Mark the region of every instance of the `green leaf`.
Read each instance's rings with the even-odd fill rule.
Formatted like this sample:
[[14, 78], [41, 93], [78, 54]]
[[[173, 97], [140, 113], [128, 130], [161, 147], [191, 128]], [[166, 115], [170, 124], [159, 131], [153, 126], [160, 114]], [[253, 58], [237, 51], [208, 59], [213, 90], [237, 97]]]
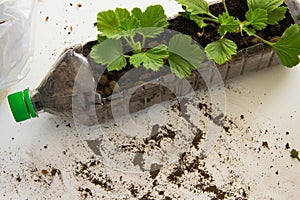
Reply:
[[97, 14], [97, 27], [100, 32], [102, 32], [102, 35], [105, 36], [109, 37], [114, 35], [120, 32], [119, 29], [120, 22], [118, 17], [114, 11], [110, 10], [106, 11], [100, 12]]
[[268, 19], [266, 23], [272, 25], [279, 23], [277, 22], [285, 18], [285, 13], [287, 9], [286, 7], [281, 6], [284, 2], [284, 0], [247, 0], [249, 10], [254, 10], [258, 8], [266, 10], [268, 14]]
[[163, 28], [162, 27], [158, 27], [154, 26], [155, 23], [151, 23], [154, 25], [150, 25], [149, 21], [143, 19], [148, 17], [142, 12], [140, 8], [135, 8], [131, 11], [132, 13], [132, 15], [138, 19], [141, 22], [140, 27], [135, 30], [138, 33], [144, 36], [145, 37], [150, 38], [154, 38], [156, 37], [163, 32]]
[[261, 30], [265, 28], [267, 26], [266, 22], [268, 21], [268, 14], [266, 10], [258, 8], [254, 9], [256, 10], [251, 10], [247, 11], [245, 16], [248, 21], [252, 26], [254, 28], [257, 30]]
[[137, 28], [141, 25], [140, 24], [139, 20], [135, 17], [132, 16], [121, 20], [120, 23], [120, 27], [119, 25], [120, 30], [125, 31], [132, 30]]
[[222, 36], [223, 36], [228, 32], [236, 32], [239, 27], [240, 24], [239, 21], [234, 18], [235, 17], [230, 16], [225, 12], [222, 13], [222, 14], [218, 16], [218, 20], [220, 23], [221, 24], [218, 29], [218, 33]]
[[131, 11], [132, 16], [136, 17], [138, 20], [142, 19], [143, 17], [143, 13], [141, 9], [136, 7], [137, 8], [133, 8]]
[[98, 34], [97, 39], [99, 43], [100, 43], [107, 39], [107, 37], [102, 35], [103, 34]]
[[100, 35], [110, 38], [118, 39], [124, 36], [131, 36], [135, 35], [134, 29], [140, 26], [138, 19], [134, 17], [130, 16], [130, 12], [125, 9], [120, 8], [116, 8], [115, 11], [110, 10], [101, 12], [98, 13], [97, 18], [97, 24], [98, 30], [103, 33]]
[[178, 3], [185, 7], [186, 11], [190, 12], [192, 14], [190, 15], [204, 14], [208, 14], [209, 12], [209, 6], [206, 0], [178, 0]]
[[178, 12], [178, 14], [182, 16], [182, 17], [186, 19], [190, 19], [191, 14], [189, 12], [185, 11], [183, 12]]
[[231, 59], [231, 56], [236, 54], [237, 52], [237, 45], [232, 41], [228, 39], [224, 38], [223, 38], [219, 40], [211, 43], [206, 46], [205, 49], [206, 54], [209, 59], [213, 59], [217, 64], [222, 64]]
[[273, 47], [281, 62], [284, 66], [291, 67], [296, 66], [300, 61], [299, 57], [300, 53], [300, 29], [297, 24], [293, 24], [295, 25], [291, 25], [288, 29], [287, 28], [279, 40], [275, 43], [273, 43], [272, 47]]
[[143, 13], [139, 8], [135, 8], [131, 11], [132, 15], [136, 17], [140, 22], [141, 27], [159, 27], [164, 28], [168, 26], [169, 24], [163, 8], [161, 5], [154, 5], [147, 7], [147, 9]]
[[189, 77], [191, 73], [191, 71], [198, 68], [203, 61], [204, 59], [204, 53], [198, 45], [194, 44], [192, 44], [192, 38], [188, 36], [180, 34], [177, 34], [172, 37], [169, 42], [169, 46], [168, 49], [169, 53], [169, 57], [168, 59], [171, 70], [177, 77], [182, 78]]
[[208, 25], [204, 22], [203, 18], [197, 15], [190, 15], [190, 19], [194, 21], [200, 28], [203, 28], [207, 26]]
[[115, 70], [115, 69], [119, 70], [126, 66], [126, 60], [123, 54], [122, 46], [120, 40], [110, 39], [108, 39], [96, 45], [92, 48], [90, 55], [96, 63], [104, 65], [108, 64], [108, 70]]
[[189, 61], [192, 66], [194, 66], [194, 68], [198, 68], [204, 59], [204, 53], [202, 49], [196, 44], [192, 44], [192, 38], [189, 36], [181, 34], [175, 34], [170, 40], [168, 46], [168, 51], [176, 54]]
[[247, 0], [247, 2], [249, 10], [252, 9], [250, 10], [255, 10], [257, 8], [264, 9], [268, 11], [269, 11], [273, 10], [277, 8], [281, 5], [283, 4], [284, 0]]
[[130, 13], [127, 9], [123, 8], [116, 8], [115, 11], [115, 13], [118, 19], [126, 19], [130, 17]]
[[167, 27], [169, 25], [167, 19], [166, 15], [164, 13], [162, 6], [158, 5], [152, 5], [154, 6], [150, 6], [144, 11], [146, 12], [142, 12], [140, 8], [135, 8], [131, 11], [133, 16], [139, 20], [140, 22], [140, 26], [135, 31], [140, 34], [147, 38], [155, 38], [165, 30], [163, 28]]
[[279, 7], [273, 10], [268, 12], [268, 19], [267, 24], [274, 25], [278, 24], [279, 21], [285, 18], [285, 14], [287, 10], [287, 7], [281, 7], [283, 6]]
[[248, 36], [254, 36], [256, 34], [256, 30], [252, 28], [246, 27], [248, 26], [243, 26], [242, 30], [246, 32]]
[[107, 67], [108, 71], [112, 71], [114, 70], [118, 71], [125, 67], [127, 63], [126, 59], [124, 55], [121, 55], [118, 57], [110, 63], [109, 63]]
[[141, 42], [136, 42], [134, 45], [134, 53], [137, 53], [135, 52], [140, 53], [142, 51], [142, 47]]
[[135, 32], [140, 34], [147, 38], [155, 38], [159, 35], [164, 31], [164, 29], [159, 27], [141, 27], [143, 28], [139, 28], [135, 29]]
[[134, 67], [138, 67], [142, 65], [147, 69], [150, 69], [154, 71], [158, 71], [160, 67], [164, 64], [164, 59], [168, 58], [169, 55], [168, 54], [166, 45], [160, 45], [158, 46], [153, 48], [145, 52], [138, 53], [131, 56], [129, 61]]
[[173, 52], [169, 52], [169, 59], [168, 59], [171, 71], [174, 74], [179, 78], [186, 78], [190, 77], [191, 73], [191, 71], [195, 69], [188, 61], [174, 53]]
[[118, 39], [122, 37], [127, 36], [133, 37], [136, 33], [135, 29], [139, 27], [140, 25], [140, 23], [137, 18], [136, 18], [132, 16], [130, 18], [124, 19], [120, 21], [120, 24], [119, 28], [120, 32], [114, 36], [110, 37], [113, 38]]
[[129, 11], [123, 8], [116, 8], [115, 11], [111, 10], [99, 12], [97, 16], [97, 26], [99, 31], [102, 32], [102, 36], [105, 36], [109, 38], [118, 39], [122, 37], [128, 36], [133, 37], [136, 33], [136, 29], [142, 27], [148, 27], [152, 28], [155, 27], [158, 29], [147, 29], [149, 30], [143, 29], [138, 32], [146, 37], [155, 37], [161, 33], [164, 28], [168, 26], [168, 22], [162, 6], [158, 5], [154, 5], [150, 6], [143, 12], [138, 8], [133, 8], [131, 16]]

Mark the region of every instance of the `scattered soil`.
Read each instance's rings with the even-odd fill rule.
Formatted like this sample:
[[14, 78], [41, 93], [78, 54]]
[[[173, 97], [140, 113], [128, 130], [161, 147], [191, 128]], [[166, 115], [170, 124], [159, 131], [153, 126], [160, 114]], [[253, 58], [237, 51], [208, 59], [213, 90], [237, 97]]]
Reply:
[[76, 168], [74, 172], [74, 175], [83, 179], [90, 182], [91, 183], [96, 186], [100, 186], [102, 188], [107, 191], [110, 191], [114, 189], [114, 184], [112, 180], [110, 178], [99, 171], [100, 172], [91, 173], [91, 169], [92, 170], [98, 167], [100, 163], [101, 162], [93, 157], [88, 161], [86, 162], [77, 161], [76, 164]]
[[[150, 138], [145, 139], [145, 144], [148, 144], [150, 140], [154, 141], [157, 146], [160, 147], [161, 147], [161, 143], [163, 139], [167, 139], [168, 138], [172, 140], [174, 140], [174, 139], [176, 135], [176, 130], [172, 130], [171, 126], [169, 125], [160, 127], [156, 126], [153, 126], [152, 132], [152, 136], [151, 134]], [[159, 128], [160, 130], [157, 129]]]
[[[199, 128], [200, 124], [195, 122], [192, 114], [194, 110], [201, 112], [201, 120], [205, 118], [209, 121], [213, 118], [210, 102], [203, 99], [199, 105], [201, 98], [184, 100], [184, 105], [180, 106], [174, 102], [169, 106], [168, 113], [172, 115], [176, 113], [183, 118], [182, 124], [189, 124], [187, 133], [192, 131], [195, 138], [191, 138], [190, 145], [181, 152], [178, 159], [171, 164], [161, 165], [153, 163], [149, 171], [145, 171], [147, 166], [147, 156], [151, 149], [145, 142], [153, 143], [155, 148], [164, 149], [158, 145], [164, 140], [172, 143], [177, 136], [178, 123], [174, 122], [163, 125], [156, 124], [149, 128], [150, 134], [148, 139], [142, 139], [142, 145], [132, 145], [127, 141], [134, 141], [138, 139], [133, 137], [124, 140], [116, 134], [111, 134], [112, 142], [117, 141], [121, 144], [130, 144], [131, 148], [121, 149], [130, 152], [137, 152], [133, 162], [144, 172], [136, 176], [132, 174], [121, 173], [105, 166], [99, 152], [101, 141], [87, 141], [89, 147], [94, 146], [90, 154], [88, 150], [75, 155], [67, 150], [63, 152], [64, 157], [69, 155], [71, 159], [63, 167], [61, 172], [55, 162], [61, 163], [61, 157], [57, 157], [51, 164], [44, 166], [31, 165], [27, 168], [23, 167], [21, 171], [11, 172], [4, 168], [0, 170], [0, 175], [4, 177], [12, 177], [12, 182], [21, 188], [24, 184], [34, 184], [30, 194], [35, 194], [37, 186], [42, 191], [48, 191], [47, 196], [59, 183], [62, 190], [68, 183], [68, 173], [75, 178], [72, 187], [82, 199], [109, 199], [120, 198], [151, 199], [186, 199], [188, 195], [195, 198], [202, 195], [210, 199], [249, 199], [256, 182], [244, 182], [243, 175], [243, 170], [238, 171], [246, 161], [239, 157], [239, 152], [246, 150], [261, 158], [261, 162], [254, 160], [254, 165], [263, 169], [267, 173], [260, 176], [264, 177], [272, 175], [275, 180], [283, 172], [277, 166], [280, 157], [285, 154], [289, 157], [289, 151], [285, 150], [286, 141], [275, 141], [267, 148], [259, 148], [263, 145], [269, 143], [267, 140], [261, 140], [262, 136], [270, 133], [288, 138], [283, 130], [280, 134], [272, 129], [273, 125], [262, 127], [257, 130], [246, 129], [245, 120], [240, 118], [240, 114], [234, 116], [226, 116], [217, 120], [219, 125], [224, 128], [216, 149], [207, 157], [199, 157], [202, 138], [196, 131], [196, 126], [203, 133], [203, 137], [207, 136], [205, 128]], [[274, 160], [268, 160], [269, 165], [263, 165], [265, 158]], [[212, 153], [215, 162], [211, 163], [210, 157]], [[243, 112], [244, 117], [248, 120], [247, 112]], [[240, 134], [240, 140], [236, 140], [236, 134]], [[114, 130], [106, 130], [110, 133], [114, 133]], [[74, 143], [75, 149], [79, 143]], [[287, 170], [292, 166], [287, 164]], [[108, 156], [114, 156], [113, 152]], [[270, 153], [275, 155], [269, 157]], [[279, 179], [278, 183], [283, 184]]]
[[[218, 186], [214, 184], [214, 180], [212, 176], [209, 172], [205, 170], [205, 166], [204, 162], [202, 162], [200, 158], [196, 156], [193, 156], [189, 153], [186, 152], [181, 155], [177, 165], [169, 175], [167, 179], [170, 183], [175, 184], [179, 187], [181, 187], [184, 183], [186, 174], [195, 173], [197, 173], [197, 177], [200, 181], [193, 187], [196, 191], [198, 190], [202, 192], [208, 193], [211, 197], [211, 199], [216, 200], [228, 199], [229, 198], [233, 196], [230, 192], [222, 190]], [[242, 199], [247, 199], [247, 195], [248, 196], [243, 188], [239, 188], [244, 191], [243, 192], [243, 196], [239, 198]]]
[[31, 176], [31, 178], [34, 182], [44, 184], [48, 186], [50, 186], [53, 182], [55, 177], [57, 176], [61, 182], [63, 182], [62, 175], [60, 169], [57, 168], [52, 166], [53, 165], [49, 164], [45, 166], [46, 167], [40, 170], [36, 168], [34, 168], [30, 170]]
[[87, 188], [79, 187], [78, 190], [80, 192], [80, 196], [84, 199], [89, 198], [87, 197], [92, 197], [93, 195], [93, 193], [90, 188]]
[[268, 142], [267, 141], [263, 141], [262, 144], [262, 146], [268, 149], [270, 149], [269, 146]]
[[199, 146], [198, 146], [203, 139], [204, 139], [204, 134], [205, 134], [200, 128], [197, 134], [196, 134], [192, 142], [193, 146], [198, 150], [199, 150]]
[[156, 178], [158, 175], [160, 171], [160, 169], [164, 166], [156, 164], [152, 164], [151, 167], [150, 172], [150, 176], [152, 179], [156, 179]]

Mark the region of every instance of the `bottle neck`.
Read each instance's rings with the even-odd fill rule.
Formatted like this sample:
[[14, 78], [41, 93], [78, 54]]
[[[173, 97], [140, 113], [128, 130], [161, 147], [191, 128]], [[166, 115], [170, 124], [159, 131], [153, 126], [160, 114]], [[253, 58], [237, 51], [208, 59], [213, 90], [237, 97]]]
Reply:
[[37, 89], [33, 89], [35, 90], [30, 90], [29, 92], [30, 102], [27, 103], [31, 103], [32, 107], [34, 110], [37, 116], [40, 113], [44, 112], [44, 107], [42, 99], [42, 95], [40, 93]]

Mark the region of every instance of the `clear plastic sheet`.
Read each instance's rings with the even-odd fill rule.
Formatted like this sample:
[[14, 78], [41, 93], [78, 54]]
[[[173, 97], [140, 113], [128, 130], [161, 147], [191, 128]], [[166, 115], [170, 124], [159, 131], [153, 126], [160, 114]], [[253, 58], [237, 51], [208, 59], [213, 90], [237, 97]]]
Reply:
[[285, 2], [287, 5], [289, 9], [289, 11], [291, 14], [296, 24], [297, 23], [299, 26], [300, 22], [300, 1], [298, 0], [285, 0]]
[[26, 75], [29, 70], [29, 64], [33, 54], [32, 36], [33, 28], [32, 18], [34, 11], [36, 1], [32, 0], [1, 0], [0, 3], [0, 91], [8, 87], [22, 79]]

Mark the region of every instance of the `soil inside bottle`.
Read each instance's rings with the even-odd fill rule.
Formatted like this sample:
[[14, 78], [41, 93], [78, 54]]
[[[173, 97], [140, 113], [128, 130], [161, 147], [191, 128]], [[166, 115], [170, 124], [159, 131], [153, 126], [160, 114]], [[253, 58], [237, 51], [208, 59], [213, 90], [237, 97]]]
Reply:
[[[54, 65], [51, 70], [46, 76], [37, 89], [38, 91], [31, 99], [34, 106], [37, 111], [43, 110], [50, 113], [61, 116], [72, 117], [74, 110], [84, 110], [88, 102], [89, 103], [95, 102], [95, 96], [94, 92], [95, 86], [95, 81], [93, 81], [91, 70], [88, 63], [83, 56], [79, 55], [75, 55], [74, 50], [69, 50], [62, 55], [62, 56]], [[80, 101], [75, 103], [74, 100]]]

